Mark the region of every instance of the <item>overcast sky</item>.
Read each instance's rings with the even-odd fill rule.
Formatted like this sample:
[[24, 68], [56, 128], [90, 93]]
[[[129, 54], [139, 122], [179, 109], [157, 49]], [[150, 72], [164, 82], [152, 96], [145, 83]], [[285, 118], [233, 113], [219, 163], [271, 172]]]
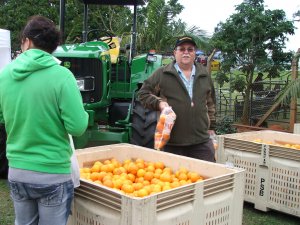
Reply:
[[[220, 21], [224, 22], [231, 15], [235, 13], [235, 6], [243, 2], [243, 0], [210, 0], [206, 1], [196, 0], [179, 0], [179, 3], [183, 5], [185, 8], [179, 17], [190, 26], [194, 25], [208, 32], [208, 34], [212, 34], [215, 28]], [[300, 10], [300, 0], [265, 0], [264, 3], [266, 7], [265, 9], [282, 9], [285, 11], [287, 19], [293, 19], [292, 16], [296, 11]], [[295, 35], [289, 37], [289, 42], [286, 43], [287, 49], [295, 51], [300, 47], [300, 22], [295, 22], [294, 25], [299, 29], [295, 29]]]

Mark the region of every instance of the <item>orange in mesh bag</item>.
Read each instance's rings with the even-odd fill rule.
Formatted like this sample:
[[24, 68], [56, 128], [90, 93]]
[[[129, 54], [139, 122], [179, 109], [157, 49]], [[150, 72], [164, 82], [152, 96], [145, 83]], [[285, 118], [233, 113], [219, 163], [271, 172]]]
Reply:
[[162, 112], [161, 111], [160, 117], [157, 123], [154, 139], [155, 140], [154, 147], [155, 149], [160, 150], [164, 147], [169, 140], [170, 138], [170, 134], [174, 124], [176, 118], [176, 114], [174, 112], [171, 107], [165, 107]]

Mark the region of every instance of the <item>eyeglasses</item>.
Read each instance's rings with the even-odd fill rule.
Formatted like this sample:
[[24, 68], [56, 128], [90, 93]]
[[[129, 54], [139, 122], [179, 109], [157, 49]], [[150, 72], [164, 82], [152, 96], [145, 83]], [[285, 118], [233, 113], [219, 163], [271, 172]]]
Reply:
[[187, 51], [190, 53], [194, 52], [196, 50], [194, 48], [190, 47], [191, 48], [178, 47], [177, 50], [183, 53]]

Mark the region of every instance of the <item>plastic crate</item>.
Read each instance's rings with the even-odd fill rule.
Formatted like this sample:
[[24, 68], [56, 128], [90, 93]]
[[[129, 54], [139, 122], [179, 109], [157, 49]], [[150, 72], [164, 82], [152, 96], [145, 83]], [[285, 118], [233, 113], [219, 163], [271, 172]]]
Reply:
[[89, 165], [97, 160], [102, 160], [109, 159], [113, 157], [122, 161], [129, 158], [141, 158], [148, 161], [162, 161], [167, 166], [176, 170], [183, 166], [189, 170], [196, 171], [206, 178], [204, 181], [186, 185], [142, 198], [131, 197], [123, 194], [115, 190], [101, 186], [89, 181], [81, 180], [81, 186], [75, 190], [75, 197], [73, 203], [73, 209], [68, 224], [85, 225], [196, 225], [242, 225], [242, 219], [244, 186], [244, 170], [239, 168], [228, 168], [224, 165], [189, 158], [128, 144], [117, 144], [77, 150], [76, 152], [80, 167]]
[[[282, 141], [294, 143], [300, 143], [300, 134], [291, 134], [283, 132], [264, 130], [266, 131], [257, 131], [223, 135], [218, 136], [218, 140], [219, 146], [217, 159], [219, 163], [235, 166], [246, 170], [245, 179], [245, 193], [244, 197], [245, 201], [254, 203], [255, 208], [264, 211], [272, 209], [300, 217], [300, 150], [293, 149], [265, 143], [272, 143], [276, 141]], [[256, 139], [261, 139], [264, 143], [258, 143], [252, 142]]]
[[294, 124], [294, 128], [293, 132], [296, 134], [300, 134], [300, 123], [296, 123]]

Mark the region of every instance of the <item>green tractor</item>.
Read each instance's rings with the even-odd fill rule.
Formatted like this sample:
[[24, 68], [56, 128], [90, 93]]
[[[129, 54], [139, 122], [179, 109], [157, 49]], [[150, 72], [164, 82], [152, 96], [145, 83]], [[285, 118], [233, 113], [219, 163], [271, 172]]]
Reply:
[[[78, 137], [74, 137], [75, 148], [80, 148], [117, 143], [130, 143], [142, 146], [153, 148], [154, 133], [157, 119], [157, 113], [143, 108], [141, 104], [136, 100], [136, 94], [145, 79], [151, 75], [153, 71], [162, 65], [162, 56], [154, 53], [141, 54], [135, 57], [135, 34], [136, 6], [145, 2], [138, 0], [82, 0], [84, 4], [84, 20], [83, 43], [77, 44], [65, 44], [60, 47], [52, 54], [61, 61], [61, 65], [65, 66], [73, 72], [83, 99], [84, 106], [89, 115], [89, 123], [88, 128], [82, 136]], [[109, 32], [98, 30], [87, 31], [87, 4], [134, 5], [134, 19], [133, 34], [131, 47], [126, 53], [120, 46], [119, 39]], [[60, 25], [63, 29], [64, 19], [64, 3], [61, 2], [61, 10]]]

